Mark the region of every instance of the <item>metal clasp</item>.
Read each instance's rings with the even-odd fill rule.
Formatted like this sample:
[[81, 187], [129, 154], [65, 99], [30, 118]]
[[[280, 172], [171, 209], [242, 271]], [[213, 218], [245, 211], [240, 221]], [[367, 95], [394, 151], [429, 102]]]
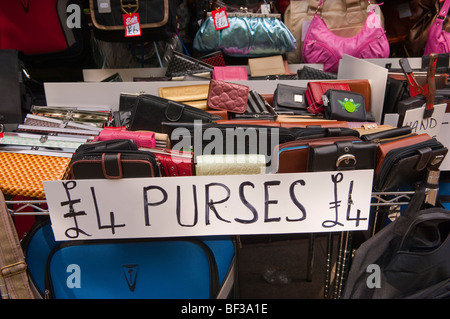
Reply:
[[354, 155], [350, 154], [344, 154], [337, 159], [336, 163], [336, 167], [339, 167], [342, 161], [343, 162], [347, 165], [351, 162], [349, 161], [352, 160], [354, 162], [353, 165], [356, 165], [356, 159]]
[[[139, 1], [137, 0], [135, 2], [135, 4], [127, 3], [129, 4], [123, 4], [123, 0], [120, 0], [120, 3], [122, 11], [126, 14], [130, 14], [135, 13], [138, 11], [139, 7]], [[129, 9], [133, 9], [134, 7], [134, 11], [133, 12], [129, 12], [125, 10], [125, 8]]]

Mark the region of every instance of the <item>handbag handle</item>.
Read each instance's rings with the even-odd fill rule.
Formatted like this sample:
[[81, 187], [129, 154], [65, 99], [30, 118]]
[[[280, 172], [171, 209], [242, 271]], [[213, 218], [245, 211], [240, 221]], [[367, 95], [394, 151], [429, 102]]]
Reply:
[[445, 1], [440, 11], [439, 10], [438, 18], [445, 19], [448, 13], [450, 6], [450, 0], [445, 0]]
[[[346, 0], [345, 2], [347, 10], [349, 9], [347, 8], [360, 8], [361, 6], [356, 4], [360, 4], [361, 0]], [[316, 7], [315, 5], [312, 5], [312, 3], [316, 2], [316, 0], [310, 0], [310, 6], [311, 8], [314, 7], [317, 13], [320, 8], [322, 7], [324, 0], [320, 0]], [[366, 0], [369, 6], [370, 4], [371, 6], [370, 0]]]

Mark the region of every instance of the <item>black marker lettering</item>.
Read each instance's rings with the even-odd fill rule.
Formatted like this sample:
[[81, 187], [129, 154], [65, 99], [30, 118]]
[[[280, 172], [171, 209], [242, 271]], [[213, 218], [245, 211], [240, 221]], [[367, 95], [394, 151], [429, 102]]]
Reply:
[[248, 181], [244, 181], [246, 182], [241, 183], [239, 187], [239, 196], [241, 201], [253, 214], [253, 218], [250, 220], [246, 220], [235, 218], [235, 221], [240, 222], [238, 223], [248, 224], [256, 222], [258, 219], [258, 213], [254, 206], [249, 203], [246, 199], [244, 193], [244, 187], [247, 186], [251, 186], [253, 189], [255, 186], [254, 184]]
[[[209, 210], [211, 209], [219, 220], [229, 223], [231, 222], [227, 220], [226, 220], [219, 215], [214, 205], [215, 204], [219, 204], [224, 202], [228, 200], [230, 196], [230, 189], [225, 185], [221, 183], [211, 183], [206, 185], [205, 186], [205, 221], [206, 225], [210, 224], [209, 214]], [[213, 201], [210, 197], [210, 187], [212, 186], [219, 186], [223, 188], [227, 191], [227, 195], [226, 198], [218, 201]]]
[[196, 225], [198, 221], [198, 213], [197, 196], [196, 185], [192, 185], [193, 187], [194, 210], [194, 220], [192, 225], [190, 225], [182, 224], [181, 219], [181, 211], [180, 186], [177, 186], [177, 195], [176, 212], [178, 224], [183, 227], [192, 227]]
[[335, 220], [327, 220], [322, 223], [322, 226], [326, 228], [330, 228], [335, 226], [338, 225], [343, 226], [343, 224], [338, 222], [338, 215], [339, 209], [341, 202], [338, 198], [337, 191], [337, 184], [343, 181], [343, 174], [339, 173], [331, 176], [331, 179], [334, 185], [334, 201], [329, 203], [331, 205], [330, 208], [335, 210]]
[[280, 185], [281, 181], [268, 181], [264, 183], [264, 196], [265, 200], [264, 211], [264, 222], [279, 222], [281, 219], [281, 217], [271, 218], [269, 218], [269, 205], [272, 204], [277, 204], [279, 200], [270, 200], [269, 198], [269, 194], [268, 190], [270, 186], [276, 186]]
[[[143, 191], [144, 201], [144, 208], [145, 226], [151, 226], [149, 218], [149, 211], [148, 207], [151, 206], [157, 206], [162, 204], [167, 201], [168, 197], [168, 195], [166, 191], [162, 188], [158, 186], [146, 186], [148, 187], [144, 187]], [[154, 190], [152, 189], [156, 189], [160, 191], [163, 196], [163, 198], [161, 201], [153, 203], [149, 203], [147, 194], [149, 190]]]
[[115, 233], [115, 228], [120, 227], [125, 227], [125, 224], [121, 224], [117, 225], [115, 223], [115, 217], [113, 212], [110, 212], [110, 225], [103, 225], [101, 221], [100, 214], [97, 201], [94, 187], [90, 187], [91, 192], [93, 200], [96, 213], [97, 220], [97, 224], [99, 229], [111, 229], [112, 234], [114, 235]]
[[301, 186], [305, 186], [306, 184], [304, 180], [298, 180], [296, 181], [290, 185], [290, 187], [289, 191], [290, 197], [294, 204], [299, 208], [302, 213], [302, 216], [298, 219], [290, 219], [289, 217], [285, 217], [288, 222], [292, 222], [301, 221], [305, 219], [306, 219], [306, 210], [302, 204], [298, 201], [295, 195], [294, 189], [296, 184], [300, 184]]
[[[77, 186], [75, 181], [62, 182], [68, 200], [60, 203], [61, 206], [69, 206], [69, 212], [63, 215], [64, 218], [73, 218], [75, 226], [70, 228], [66, 229], [65, 233], [66, 237], [74, 239], [79, 237], [80, 233], [87, 236], [91, 236], [84, 231], [79, 228], [78, 223], [77, 217], [87, 215], [85, 211], [75, 211], [74, 204], [80, 203], [81, 201], [80, 199], [72, 200], [69, 191], [74, 189]], [[74, 235], [69, 234], [74, 231]]]
[[346, 219], [349, 221], [355, 221], [355, 226], [358, 227], [360, 223], [361, 220], [367, 220], [367, 218], [362, 218], [360, 217], [361, 213], [361, 209], [357, 209], [357, 213], [355, 218], [350, 217], [351, 209], [352, 204], [353, 206], [352, 194], [354, 181], [352, 180], [350, 184], [349, 191], [347, 208], [347, 212]]

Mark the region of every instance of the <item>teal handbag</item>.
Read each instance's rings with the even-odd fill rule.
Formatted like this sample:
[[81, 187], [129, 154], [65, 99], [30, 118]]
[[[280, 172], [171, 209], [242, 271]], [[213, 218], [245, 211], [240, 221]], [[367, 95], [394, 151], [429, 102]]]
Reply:
[[237, 13], [228, 13], [229, 27], [224, 29], [216, 30], [214, 24], [213, 17], [209, 11], [206, 19], [197, 32], [193, 44], [193, 48], [198, 51], [204, 53], [208, 53], [220, 50], [226, 55], [238, 57], [255, 57], [275, 55], [279, 55], [296, 50], [296, 41], [294, 37], [282, 21], [280, 14]]

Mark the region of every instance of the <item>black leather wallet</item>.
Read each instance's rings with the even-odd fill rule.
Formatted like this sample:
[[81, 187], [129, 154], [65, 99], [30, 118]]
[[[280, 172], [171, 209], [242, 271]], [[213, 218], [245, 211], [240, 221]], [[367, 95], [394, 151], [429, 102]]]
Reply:
[[312, 146], [309, 151], [308, 170], [312, 172], [323, 171], [347, 170], [358, 169], [374, 169], [376, 162], [376, 153], [377, 145], [372, 142], [363, 142], [341, 141], [330, 145]]
[[222, 118], [195, 107], [156, 96], [152, 95], [144, 94], [138, 96], [136, 104], [132, 111], [129, 129], [133, 131], [142, 130], [146, 130], [158, 132], [162, 132], [162, 122], [193, 122], [196, 120], [207, 123], [222, 119]]
[[307, 104], [305, 96], [306, 88], [301, 87], [282, 84], [278, 84], [273, 97], [273, 106], [275, 110], [278, 114], [306, 114], [311, 115], [307, 110]]
[[363, 95], [356, 92], [341, 90], [330, 89], [326, 91], [322, 98], [323, 102], [324, 110], [324, 118], [332, 120], [348, 121], [363, 122], [367, 121], [365, 106], [365, 101]]

